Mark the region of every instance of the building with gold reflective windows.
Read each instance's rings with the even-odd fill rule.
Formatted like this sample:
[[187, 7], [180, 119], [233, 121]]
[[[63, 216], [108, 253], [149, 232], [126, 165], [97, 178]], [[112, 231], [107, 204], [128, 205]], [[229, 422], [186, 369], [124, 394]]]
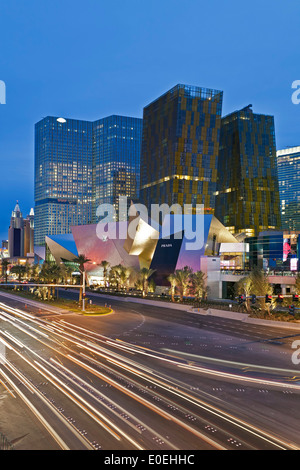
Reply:
[[228, 115], [222, 119], [220, 138], [220, 146], [218, 164], [218, 182], [216, 196], [216, 208], [215, 215], [232, 233], [237, 234], [244, 233], [248, 236], [254, 236], [263, 231], [270, 230], [279, 230], [281, 226], [280, 205], [276, 155], [274, 120], [273, 116], [254, 114], [250, 105], [240, 110]]
[[204, 204], [205, 214], [213, 214], [215, 205], [215, 195], [217, 179], [217, 162], [218, 158], [223, 92], [221, 91], [179, 84], [145, 107], [143, 111], [143, 132], [141, 162], [141, 179], [140, 202], [146, 205], [149, 211], [151, 204], [177, 204], [182, 207], [186, 204]]

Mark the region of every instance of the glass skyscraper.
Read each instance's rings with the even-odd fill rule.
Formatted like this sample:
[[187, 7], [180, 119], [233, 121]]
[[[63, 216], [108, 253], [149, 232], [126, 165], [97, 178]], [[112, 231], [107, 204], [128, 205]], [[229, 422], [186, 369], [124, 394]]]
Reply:
[[140, 163], [143, 121], [139, 118], [113, 115], [96, 121], [93, 126], [93, 201], [94, 199], [93, 221], [97, 220], [96, 212], [99, 204], [110, 204], [114, 205], [116, 213], [116, 218], [124, 218], [127, 214], [120, 214], [118, 204], [119, 196], [128, 197], [128, 206], [131, 200], [136, 201], [139, 197], [140, 175]]
[[300, 231], [300, 146], [277, 151], [277, 161], [280, 197], [282, 229], [289, 231]]
[[117, 204], [118, 196], [125, 195], [133, 199], [138, 196], [140, 161], [140, 151], [142, 127], [142, 120], [128, 117], [112, 116], [95, 122], [49, 117], [45, 118], [36, 124], [35, 129], [35, 245], [45, 246], [45, 235], [65, 234], [70, 232], [71, 226], [84, 225], [96, 222], [96, 209], [98, 205], [104, 203]]
[[263, 231], [270, 230], [279, 230], [281, 225], [275, 139], [274, 120], [273, 116], [254, 114], [250, 106], [230, 114], [222, 119], [220, 138], [220, 147], [218, 165], [218, 184], [216, 196], [216, 217], [234, 234], [244, 233], [248, 236], [253, 236]]
[[91, 122], [68, 119], [61, 119], [53, 117], [46, 117], [35, 125], [35, 245], [45, 245], [45, 235], [68, 233], [72, 225], [80, 225], [90, 223], [92, 219], [92, 183], [93, 155], [92, 148], [93, 126]]
[[186, 204], [190, 204], [194, 207], [198, 204], [203, 204], [207, 214], [214, 212], [217, 177], [217, 169], [223, 93], [221, 91], [179, 84], [144, 108], [143, 117], [143, 136], [141, 162], [141, 184], [140, 201], [150, 210], [150, 204], [161, 204], [165, 203], [169, 205], [177, 204], [182, 207]]

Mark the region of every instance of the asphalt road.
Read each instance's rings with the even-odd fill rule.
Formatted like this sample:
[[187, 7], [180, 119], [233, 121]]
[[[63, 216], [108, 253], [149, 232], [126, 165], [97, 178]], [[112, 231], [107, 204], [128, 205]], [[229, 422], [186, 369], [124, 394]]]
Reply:
[[[227, 318], [200, 315], [189, 311], [185, 311], [169, 308], [160, 308], [134, 302], [105, 298], [93, 293], [87, 293], [94, 304], [105, 305], [111, 305], [115, 312], [115, 316], [109, 316], [101, 324], [101, 331], [112, 337], [121, 337], [128, 340], [132, 343], [143, 346], [151, 345], [152, 349], [162, 350], [166, 348], [187, 353], [192, 357], [196, 355], [236, 361], [237, 357], [240, 362], [251, 360], [254, 364], [277, 368], [283, 368], [292, 369], [300, 375], [300, 368], [293, 368], [291, 358], [293, 352], [292, 343], [300, 338], [300, 330], [272, 327], [272, 321], [269, 326], [245, 323]], [[78, 293], [71, 291], [60, 290], [60, 297], [78, 299]], [[89, 323], [97, 329], [99, 324], [98, 319], [89, 319]]]
[[[111, 315], [92, 317], [69, 313], [61, 315], [24, 307], [24, 301], [12, 300], [0, 296], [0, 344], [5, 352], [5, 358], [0, 365], [0, 406], [3, 411], [0, 429], [20, 449], [101, 449], [130, 450], [149, 449], [153, 450], [198, 449], [287, 449], [300, 447], [299, 410], [300, 370], [291, 362], [292, 342], [300, 336], [295, 331], [270, 327], [255, 326], [231, 320], [211, 317], [165, 308], [155, 308], [132, 302], [109, 301], [115, 311]], [[103, 305], [107, 300], [93, 297], [93, 301]], [[9, 420], [8, 410], [15, 411]], [[60, 295], [70, 295], [69, 291]]]

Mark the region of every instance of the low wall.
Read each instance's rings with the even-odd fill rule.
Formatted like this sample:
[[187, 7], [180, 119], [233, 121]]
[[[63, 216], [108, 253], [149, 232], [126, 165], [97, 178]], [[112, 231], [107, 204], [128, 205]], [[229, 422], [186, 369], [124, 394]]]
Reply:
[[106, 299], [129, 302], [143, 304], [151, 306], [162, 307], [171, 309], [175, 309], [187, 311], [191, 311], [193, 306], [181, 304], [169, 302], [160, 301], [145, 299], [138, 297], [128, 297], [108, 295], [97, 293], [88, 292], [87, 295], [88, 297], [92, 297], [92, 296], [104, 298]]
[[292, 322], [285, 322], [281, 321], [255, 318], [250, 317], [249, 315], [245, 313], [233, 312], [216, 309], [208, 309], [206, 312], [202, 309], [193, 309], [193, 313], [198, 313], [205, 316], [216, 316], [248, 323], [272, 327], [276, 327], [300, 330], [300, 322], [296, 321]]

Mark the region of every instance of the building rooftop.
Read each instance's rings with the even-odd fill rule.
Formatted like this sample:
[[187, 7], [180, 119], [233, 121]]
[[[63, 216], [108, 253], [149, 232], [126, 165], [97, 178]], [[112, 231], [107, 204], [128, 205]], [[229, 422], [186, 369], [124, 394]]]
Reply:
[[276, 152], [277, 156], [289, 155], [295, 153], [300, 153], [300, 146], [295, 146], [297, 147], [292, 147], [279, 150]]
[[189, 98], [199, 98], [204, 100], [208, 99], [212, 99], [218, 96], [222, 97], [223, 91], [207, 88], [182, 84], [177, 84], [169, 90], [148, 104], [145, 108], [153, 104], [162, 98], [172, 99], [178, 96], [183, 96]]

